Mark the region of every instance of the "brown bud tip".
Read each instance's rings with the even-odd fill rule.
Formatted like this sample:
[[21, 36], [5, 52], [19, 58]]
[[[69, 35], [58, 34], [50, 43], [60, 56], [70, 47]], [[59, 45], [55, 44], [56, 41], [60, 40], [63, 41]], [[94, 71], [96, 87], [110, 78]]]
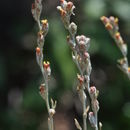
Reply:
[[112, 30], [113, 28], [113, 26], [109, 23], [108, 23], [104, 26], [108, 29], [106, 30]]
[[35, 5], [36, 4], [32, 3], [32, 9], [35, 9]]
[[77, 77], [80, 83], [80, 85], [82, 85], [84, 81], [84, 77], [80, 75], [77, 75]]
[[120, 33], [118, 31], [115, 35], [116, 39], [119, 40], [120, 38]]
[[40, 52], [40, 48], [38, 46], [36, 49], [36, 52], [39, 56]]

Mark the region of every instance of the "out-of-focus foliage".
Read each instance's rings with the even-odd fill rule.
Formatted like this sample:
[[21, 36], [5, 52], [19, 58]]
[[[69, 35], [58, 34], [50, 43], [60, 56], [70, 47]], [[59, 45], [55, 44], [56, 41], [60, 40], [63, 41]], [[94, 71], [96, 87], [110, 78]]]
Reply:
[[[18, 0], [9, 1], [5, 0], [0, 2], [0, 10], [1, 22], [0, 26], [1, 30], [0, 43], [1, 43], [0, 52], [0, 130], [29, 130], [42, 129], [47, 130], [47, 116], [45, 104], [39, 94], [38, 89], [39, 85], [42, 80], [41, 72], [36, 62], [35, 54], [37, 26], [31, 15], [31, 6], [32, 0], [28, 0], [16, 1]], [[130, 0], [112, 0], [114, 1], [106, 0], [73, 0], [76, 6], [75, 12], [76, 16], [72, 18], [78, 26], [78, 34], [83, 34], [91, 38], [91, 44], [90, 51], [93, 70], [91, 77], [91, 85], [95, 85], [100, 91], [99, 99], [100, 101], [100, 106], [99, 119], [103, 124], [103, 130], [130, 130], [130, 82], [127, 78], [116, 66], [116, 59], [120, 58], [121, 56], [120, 52], [112, 39], [100, 21], [100, 16], [104, 15], [108, 16], [113, 15], [119, 17], [120, 30], [124, 39], [128, 45], [130, 51]], [[55, 122], [56, 130], [69, 130], [75, 129], [73, 118], [76, 117], [81, 121], [82, 120], [81, 115], [82, 111], [80, 102], [76, 93], [76, 75], [78, 71], [72, 61], [70, 51], [66, 41], [67, 32], [65, 30], [60, 20], [60, 16], [56, 10], [56, 6], [58, 5], [58, 0], [43, 0], [43, 17], [48, 19], [50, 25], [50, 29], [45, 41], [44, 55], [45, 59], [49, 60], [51, 64], [53, 77], [51, 77], [50, 84], [50, 96], [58, 100], [57, 111], [55, 118]], [[130, 53], [128, 53], [128, 58], [130, 62]]]

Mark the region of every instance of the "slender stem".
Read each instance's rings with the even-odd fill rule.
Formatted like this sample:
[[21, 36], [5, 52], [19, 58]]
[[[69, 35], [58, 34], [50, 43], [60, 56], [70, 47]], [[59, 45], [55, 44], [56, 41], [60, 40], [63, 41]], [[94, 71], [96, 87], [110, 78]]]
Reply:
[[95, 130], [98, 130], [98, 118], [97, 115], [98, 117], [97, 113], [98, 112], [95, 113], [96, 125]]
[[52, 114], [51, 116], [49, 111], [50, 109], [49, 99], [48, 86], [48, 77], [45, 77], [46, 91], [46, 100], [45, 98], [46, 102], [46, 105], [47, 107], [50, 120], [50, 125], [49, 123], [51, 130], [54, 130], [53, 123], [53, 119]]
[[[85, 112], [86, 110], [86, 100], [85, 96], [83, 96], [83, 103], [82, 101], [83, 109], [83, 130], [87, 130], [87, 124], [86, 120], [87, 116]], [[81, 90], [82, 92], [82, 94], [85, 95], [85, 93], [83, 89]]]
[[[81, 98], [82, 99], [82, 107], [83, 107], [83, 130], [87, 130], [87, 122], [86, 122], [87, 116], [85, 112], [86, 111], [86, 95], [84, 91], [84, 85], [82, 86], [81, 93], [82, 93], [83, 98]], [[80, 67], [78, 61], [76, 60], [76, 64], [79, 70], [81, 75], [83, 76], [83, 73]], [[77, 52], [75, 51], [75, 56], [77, 56]], [[76, 58], [77, 59], [77, 58]]]

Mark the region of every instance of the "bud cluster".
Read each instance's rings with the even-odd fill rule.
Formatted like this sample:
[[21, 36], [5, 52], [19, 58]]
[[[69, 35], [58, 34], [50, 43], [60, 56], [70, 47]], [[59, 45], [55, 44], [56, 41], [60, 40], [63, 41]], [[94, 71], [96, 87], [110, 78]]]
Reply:
[[73, 13], [74, 16], [73, 9], [74, 11], [75, 7], [72, 2], [69, 1], [68, 3], [66, 0], [60, 0], [60, 2], [61, 6], [57, 6], [57, 8], [60, 12], [61, 17], [64, 24], [67, 29], [70, 23], [70, 17]]
[[35, 0], [34, 4], [33, 2], [32, 5], [31, 11], [34, 18], [37, 22], [38, 22], [38, 21], [40, 18], [41, 13], [42, 9], [42, 0]]
[[[77, 26], [74, 22], [70, 22], [70, 19], [71, 15], [75, 15], [73, 11], [75, 7], [73, 3], [69, 1], [68, 3], [66, 0], [60, 0], [60, 6], [57, 7], [60, 13], [62, 21], [65, 27], [68, 31], [69, 32], [69, 36], [67, 36], [67, 42], [70, 47], [72, 50], [72, 56], [73, 60], [77, 66], [77, 67], [79, 70], [80, 74], [77, 75], [78, 83], [77, 88], [80, 100], [81, 100], [83, 108], [83, 130], [86, 130], [87, 128], [87, 120], [86, 122], [88, 111], [89, 111], [88, 107], [89, 107], [86, 103], [88, 99], [86, 94], [85, 91], [86, 88], [88, 92], [91, 100], [91, 106], [94, 116], [95, 117], [93, 117], [95, 121], [94, 123], [96, 130], [98, 130], [98, 127], [97, 122], [98, 124], [97, 117], [97, 113], [99, 109], [99, 104], [97, 100], [97, 91], [95, 87], [89, 87], [90, 85], [90, 76], [92, 68], [91, 65], [90, 56], [88, 52], [88, 51], [90, 44], [90, 38], [87, 37], [83, 35], [76, 36], [77, 30]], [[81, 128], [77, 120], [75, 120], [75, 123], [77, 128]], [[91, 124], [91, 121], [90, 122]]]
[[[119, 29], [118, 22], [119, 22], [118, 18], [116, 18], [112, 16], [109, 17], [109, 18], [105, 16], [103, 16], [102, 15], [101, 20], [105, 26], [106, 28], [109, 32], [112, 37], [115, 41], [121, 52], [123, 56], [123, 58], [119, 60], [118, 61], [119, 65], [118, 63], [118, 66], [128, 77], [130, 80], [130, 75], [128, 62], [127, 55], [127, 45], [124, 41], [119, 31]], [[125, 62], [122, 62], [123, 61]]]

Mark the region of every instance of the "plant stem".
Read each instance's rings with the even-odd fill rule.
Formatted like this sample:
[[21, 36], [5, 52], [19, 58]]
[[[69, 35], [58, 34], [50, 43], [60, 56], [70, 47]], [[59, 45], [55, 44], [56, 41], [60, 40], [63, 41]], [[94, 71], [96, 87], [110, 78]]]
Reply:
[[[86, 121], [87, 115], [85, 114], [86, 108], [86, 100], [85, 96], [83, 96], [83, 102], [82, 100], [83, 110], [83, 130], [87, 130], [87, 125]], [[82, 94], [85, 95], [85, 93], [83, 89], [81, 90], [82, 92]]]
[[98, 121], [97, 112], [95, 113], [96, 125], [95, 130], [98, 130]]

